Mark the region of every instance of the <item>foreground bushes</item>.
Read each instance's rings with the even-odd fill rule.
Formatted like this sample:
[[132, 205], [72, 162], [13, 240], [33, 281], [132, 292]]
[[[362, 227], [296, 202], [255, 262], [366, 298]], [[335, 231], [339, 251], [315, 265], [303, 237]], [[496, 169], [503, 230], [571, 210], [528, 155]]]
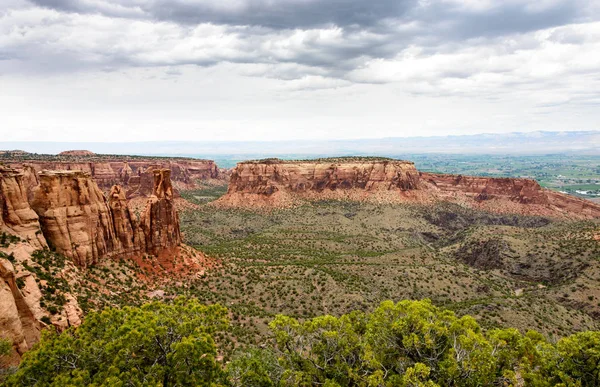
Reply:
[[600, 332], [584, 332], [566, 338], [553, 345], [536, 332], [521, 333], [515, 329], [492, 330], [484, 333], [474, 319], [468, 316], [458, 318], [452, 312], [435, 307], [428, 300], [420, 301], [384, 302], [372, 313], [353, 312], [339, 317], [323, 316], [302, 322], [286, 316], [278, 316], [270, 325], [274, 338], [272, 345], [238, 352], [230, 364], [225, 367], [217, 361], [217, 349], [210, 335], [227, 328], [226, 310], [220, 306], [202, 306], [194, 300], [178, 299], [173, 304], [153, 303], [137, 308], [110, 309], [88, 315], [81, 327], [60, 334], [46, 333], [39, 345], [25, 356], [16, 374], [9, 378], [7, 385], [102, 386], [198, 386], [223, 385], [264, 387], [269, 386], [491, 386], [529, 385], [534, 386], [600, 386]]

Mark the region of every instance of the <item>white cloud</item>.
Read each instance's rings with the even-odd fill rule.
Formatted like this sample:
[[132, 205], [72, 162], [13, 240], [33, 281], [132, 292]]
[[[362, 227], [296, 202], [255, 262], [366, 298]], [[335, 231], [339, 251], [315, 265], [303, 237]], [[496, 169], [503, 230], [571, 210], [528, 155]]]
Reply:
[[[319, 136], [348, 138], [402, 135], [415, 130], [435, 134], [448, 130], [463, 133], [536, 129], [597, 129], [600, 82], [600, 23], [588, 7], [586, 13], [561, 16], [574, 11], [569, 2], [559, 0], [498, 2], [485, 0], [427, 0], [408, 10], [397, 10], [391, 1], [364, 16], [366, 3], [356, 2], [357, 13], [347, 14], [319, 0], [264, 1], [252, 3], [246, 0], [153, 2], [139, 0], [115, 1], [52, 1], [62, 6], [41, 8], [19, 0], [12, 0], [0, 14], [0, 101], [7, 112], [0, 133], [25, 139], [55, 138], [56, 134], [97, 138], [99, 132], [132, 139], [159, 139], [168, 136], [204, 138], [238, 137], [264, 139]], [[199, 22], [191, 22], [175, 12], [188, 9], [195, 12], [205, 8], [213, 13]], [[507, 15], [515, 16], [512, 28], [499, 22]], [[283, 3], [299, 15], [282, 15]], [[260, 10], [264, 16], [247, 15], [248, 10]], [[287, 25], [273, 26], [275, 20], [286, 21]], [[311, 23], [311, 11], [319, 21]], [[385, 17], [390, 9], [398, 12]]]

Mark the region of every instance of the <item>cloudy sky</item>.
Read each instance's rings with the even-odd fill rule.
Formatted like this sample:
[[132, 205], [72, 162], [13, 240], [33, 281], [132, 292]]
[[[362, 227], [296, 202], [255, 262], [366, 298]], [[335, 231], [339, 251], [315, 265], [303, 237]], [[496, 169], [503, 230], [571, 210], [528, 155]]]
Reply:
[[0, 136], [6, 141], [103, 141], [344, 139], [547, 130], [597, 130], [600, 122], [600, 0], [24, 0], [0, 0]]

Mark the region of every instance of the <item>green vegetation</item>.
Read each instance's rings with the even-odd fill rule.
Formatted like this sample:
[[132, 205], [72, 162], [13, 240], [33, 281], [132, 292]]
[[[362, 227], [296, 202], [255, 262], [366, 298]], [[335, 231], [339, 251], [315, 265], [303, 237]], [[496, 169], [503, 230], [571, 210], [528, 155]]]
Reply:
[[285, 315], [278, 315], [270, 323], [271, 337], [259, 348], [245, 348], [238, 351], [231, 362], [225, 365], [218, 356], [219, 349], [212, 336], [227, 329], [227, 310], [219, 305], [205, 306], [192, 299], [178, 298], [171, 304], [155, 302], [138, 307], [113, 308], [88, 315], [82, 325], [59, 334], [48, 331], [35, 348], [25, 355], [20, 366], [6, 381], [7, 386], [228, 386], [242, 387], [295, 386], [494, 386], [512, 386], [524, 383], [529, 386], [596, 386], [600, 377], [600, 332], [579, 333], [552, 344], [534, 330], [523, 334], [513, 328], [484, 331], [471, 316], [458, 317], [451, 311], [435, 307], [429, 300], [392, 302], [384, 301], [371, 313], [356, 311], [337, 317], [327, 315], [301, 321]]
[[25, 355], [16, 373], [7, 379], [7, 386], [157, 386], [211, 386], [222, 377], [222, 369], [216, 360], [217, 354], [212, 335], [227, 328], [227, 310], [219, 305], [203, 306], [196, 301], [178, 298], [171, 304], [155, 302], [139, 307], [112, 308], [89, 314], [79, 328], [71, 328], [60, 334], [50, 331], [46, 331], [39, 345]]
[[[557, 222], [545, 218], [493, 214], [466, 209], [456, 205], [419, 206], [326, 201], [263, 213], [206, 206], [182, 213], [180, 219], [186, 242], [219, 261], [216, 269], [207, 271], [201, 279], [190, 282], [185, 294], [199, 298], [202, 302], [226, 304], [232, 311], [232, 326], [239, 331], [234, 341], [238, 344], [260, 344], [268, 332], [267, 321], [280, 313], [303, 319], [326, 314], [338, 316], [357, 310], [368, 312], [381, 301], [429, 298], [435, 305], [473, 316], [484, 329], [515, 327], [524, 332], [531, 328], [555, 339], [580, 331], [600, 329], [597, 318], [600, 308], [597, 292], [600, 281], [600, 244], [592, 238], [599, 228], [597, 222]], [[232, 351], [228, 350], [223, 352], [228, 359]]]
[[1, 232], [0, 235], [0, 247], [5, 248], [9, 246], [10, 244], [17, 243], [21, 240], [20, 238], [14, 235], [3, 232]]

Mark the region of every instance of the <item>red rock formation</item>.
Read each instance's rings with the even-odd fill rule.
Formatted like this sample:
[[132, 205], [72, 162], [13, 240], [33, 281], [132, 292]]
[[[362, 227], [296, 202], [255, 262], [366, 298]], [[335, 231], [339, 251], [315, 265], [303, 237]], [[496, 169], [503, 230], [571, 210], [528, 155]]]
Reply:
[[181, 244], [181, 235], [179, 225], [179, 220], [175, 205], [170, 176], [171, 171], [166, 169], [154, 170], [154, 187], [152, 196], [149, 199], [148, 204], [142, 216], [141, 222], [141, 226], [145, 235], [146, 245], [146, 251], [151, 254], [158, 256], [163, 252]]
[[31, 205], [39, 216], [43, 232], [49, 244], [59, 252], [73, 260], [77, 265], [84, 267], [95, 264], [102, 258], [120, 256], [132, 256], [146, 253], [156, 255], [179, 246], [181, 242], [178, 216], [175, 208], [169, 170], [157, 170], [153, 172], [154, 179], [153, 192], [139, 222], [128, 206], [124, 191], [120, 186], [113, 186], [107, 199], [89, 174], [77, 171], [44, 171], [39, 174], [40, 183]]
[[[0, 247], [0, 336], [12, 340], [15, 350], [11, 362], [18, 362], [19, 356], [39, 340], [42, 317], [47, 317], [60, 330], [79, 323], [82, 313], [75, 298], [70, 293], [62, 293], [67, 300], [59, 314], [49, 314], [42, 306], [42, 295], [34, 274], [27, 269], [34, 251], [47, 246], [46, 242], [58, 252], [73, 260], [69, 264], [72, 271], [79, 271], [75, 266], [86, 267], [107, 258], [125, 257], [140, 261], [144, 254], [155, 255], [164, 263], [177, 257], [184, 260], [191, 254], [180, 254], [181, 237], [178, 217], [175, 207], [169, 170], [153, 170], [153, 192], [139, 221], [129, 208], [123, 187], [112, 186], [108, 201], [89, 174], [79, 171], [44, 171], [39, 174], [39, 185], [35, 190], [31, 205], [27, 201], [26, 190], [22, 181], [23, 174], [7, 168], [0, 168], [0, 231], [9, 232], [28, 242], [11, 243], [8, 247]], [[21, 280], [21, 287], [17, 286], [17, 279]], [[52, 275], [63, 275], [63, 271]]]
[[29, 206], [26, 187], [23, 181], [23, 174], [11, 169], [0, 166], [0, 231], [7, 232], [11, 234], [16, 235], [28, 241], [37, 248], [47, 247], [46, 241], [41, 232], [38, 216]]
[[231, 173], [228, 194], [218, 202], [227, 204], [246, 203], [250, 205], [266, 200], [265, 205], [285, 205], [290, 203], [296, 198], [309, 198], [315, 196], [322, 198], [343, 198], [384, 191], [408, 192], [417, 188], [419, 183], [419, 175], [412, 162], [394, 160], [362, 159], [334, 159], [322, 161], [292, 162], [273, 159], [263, 161], [239, 163]]
[[88, 150], [67, 150], [69, 151], [64, 151], [59, 153], [59, 156], [89, 156], [94, 155], [96, 154]]
[[16, 353], [11, 363], [15, 363], [21, 355], [33, 346], [39, 339], [42, 325], [35, 317], [33, 311], [26, 301], [23, 295], [17, 286], [15, 270], [13, 266], [8, 260], [0, 259], [0, 312], [0, 336], [9, 339], [13, 344]]
[[524, 204], [532, 204], [549, 205], [548, 195], [535, 180], [518, 178], [501, 178], [479, 177], [456, 175], [421, 173], [421, 181], [432, 184], [428, 188], [432, 190], [438, 190], [446, 194], [457, 192], [472, 197], [476, 200], [480, 201], [501, 198]]
[[77, 171], [44, 171], [39, 174], [40, 185], [36, 191], [31, 205], [35, 212], [39, 215], [44, 235], [50, 245], [62, 254], [72, 259], [77, 265], [85, 267], [98, 262], [101, 257], [107, 256], [114, 252], [121, 252], [122, 248], [116, 236], [112, 214], [104, 195], [88, 173]]
[[152, 182], [152, 170], [157, 169], [168, 169], [172, 171], [171, 176], [175, 184], [180, 188], [194, 188], [197, 180], [218, 179], [222, 177], [218, 168], [213, 160], [173, 159], [150, 159], [136, 158], [128, 159], [124, 157], [112, 159], [105, 157], [83, 156], [79, 157], [68, 157], [66, 161], [51, 161], [30, 159], [25, 162], [21, 161], [7, 162], [11, 167], [20, 170], [28, 166], [32, 167], [38, 173], [44, 170], [58, 170], [81, 171], [89, 174], [97, 183], [103, 191], [108, 192], [113, 185], [121, 185], [126, 189], [127, 197], [147, 196], [151, 194], [152, 186], [143, 185], [144, 181]]
[[542, 188], [538, 183], [531, 179], [495, 178], [419, 173], [411, 162], [382, 159], [347, 159], [343, 158], [296, 162], [273, 159], [260, 161], [239, 163], [232, 173], [227, 194], [215, 202], [216, 205], [256, 207], [266, 206], [273, 207], [292, 205], [301, 199], [332, 199], [365, 200], [381, 202], [404, 202], [427, 203], [438, 201], [448, 201], [492, 212], [579, 218], [600, 218], [600, 206], [589, 201]]
[[109, 196], [109, 204], [114, 222], [115, 232], [117, 238], [121, 246], [122, 252], [128, 255], [136, 255], [146, 251], [145, 238], [141, 229], [138, 225], [137, 217], [133, 213], [128, 205], [124, 190], [119, 186], [112, 186]]

